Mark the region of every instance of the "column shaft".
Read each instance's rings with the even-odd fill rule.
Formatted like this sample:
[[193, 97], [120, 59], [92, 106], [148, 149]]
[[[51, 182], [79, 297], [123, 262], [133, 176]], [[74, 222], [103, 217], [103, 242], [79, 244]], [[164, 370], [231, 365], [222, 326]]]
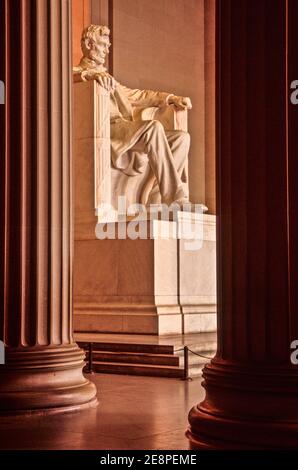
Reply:
[[217, 7], [217, 155], [218, 265], [218, 350], [216, 356], [204, 369], [205, 400], [190, 411], [190, 429], [188, 433], [192, 447], [229, 448], [257, 448], [296, 447], [298, 442], [298, 368], [290, 363], [291, 341], [298, 338], [297, 321], [297, 293], [294, 289], [294, 280], [297, 276], [297, 260], [293, 256], [297, 250], [297, 182], [297, 162], [297, 144], [294, 140], [294, 109], [289, 110], [289, 73], [294, 55], [292, 42], [297, 36], [291, 15], [295, 18], [295, 1], [218, 0]]
[[72, 214], [71, 187], [72, 183], [71, 158], [71, 59], [70, 0], [4, 0], [0, 2], [1, 40], [1, 77], [6, 83], [6, 103], [1, 112], [1, 229], [1, 250], [0, 271], [1, 293], [1, 334], [6, 345], [6, 364], [0, 368], [0, 412], [21, 411], [44, 408], [50, 409], [80, 406], [95, 403], [95, 387], [83, 377], [84, 354], [73, 341], [72, 332]]

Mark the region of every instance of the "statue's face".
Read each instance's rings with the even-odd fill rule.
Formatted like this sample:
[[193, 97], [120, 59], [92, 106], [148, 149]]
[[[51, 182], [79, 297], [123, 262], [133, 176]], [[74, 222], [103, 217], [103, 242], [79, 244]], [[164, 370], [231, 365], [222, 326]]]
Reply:
[[109, 52], [110, 43], [109, 41], [109, 37], [107, 36], [99, 36], [98, 34], [96, 41], [92, 41], [90, 45], [90, 50], [89, 57], [93, 60], [99, 65], [103, 65], [105, 62], [106, 56]]

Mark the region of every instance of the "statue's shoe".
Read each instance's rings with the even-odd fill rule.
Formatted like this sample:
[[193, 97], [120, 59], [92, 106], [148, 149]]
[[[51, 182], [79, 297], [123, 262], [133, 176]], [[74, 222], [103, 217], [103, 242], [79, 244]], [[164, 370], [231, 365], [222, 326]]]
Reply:
[[181, 211], [190, 212], [203, 213], [207, 211], [208, 211], [208, 207], [203, 204], [193, 203], [187, 198], [183, 197], [174, 201], [171, 206], [175, 207], [175, 206]]
[[162, 220], [177, 220], [178, 214], [182, 212], [184, 213], [203, 214], [208, 211], [208, 207], [203, 204], [194, 203], [190, 202], [188, 198], [182, 198], [176, 200], [170, 204], [162, 203], [164, 204], [151, 204], [146, 206], [147, 214], [155, 214], [153, 217]]

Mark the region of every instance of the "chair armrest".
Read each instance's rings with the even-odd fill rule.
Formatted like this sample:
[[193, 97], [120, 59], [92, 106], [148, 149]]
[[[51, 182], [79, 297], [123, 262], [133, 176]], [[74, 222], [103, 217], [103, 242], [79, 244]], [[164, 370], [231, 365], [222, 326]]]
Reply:
[[157, 120], [161, 122], [166, 130], [181, 130], [187, 132], [188, 130], [188, 114], [187, 110], [177, 110], [174, 105], [170, 105], [159, 108], [157, 107], [152, 107], [142, 108], [136, 107], [133, 112], [134, 120]]

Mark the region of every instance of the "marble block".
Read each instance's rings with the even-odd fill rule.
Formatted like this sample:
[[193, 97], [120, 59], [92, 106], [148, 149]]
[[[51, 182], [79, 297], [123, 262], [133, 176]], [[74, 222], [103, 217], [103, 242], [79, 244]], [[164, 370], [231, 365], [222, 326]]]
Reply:
[[[102, 240], [87, 238], [75, 238], [74, 261], [74, 331], [117, 333], [159, 334], [182, 334], [182, 317], [178, 299], [177, 259], [177, 240], [173, 239], [166, 240], [161, 238], [132, 240], [128, 239]], [[149, 234], [150, 222], [147, 222]], [[171, 225], [176, 222], [167, 222]]]
[[186, 213], [180, 212], [178, 217], [180, 229], [184, 227], [187, 237], [180, 233], [181, 237], [178, 243], [179, 261], [179, 303], [181, 307], [183, 322], [183, 333], [195, 333], [212, 331], [216, 331], [216, 216], [204, 214]]
[[[202, 239], [178, 238], [179, 226], [189, 223], [182, 214], [183, 221], [147, 221], [147, 234], [152, 233], [154, 238], [132, 240], [128, 239], [100, 240], [90, 236], [91, 230], [76, 235], [74, 255], [74, 325], [75, 331], [118, 333], [156, 334], [163, 335], [216, 331], [216, 290], [215, 267], [215, 217], [206, 215], [191, 215], [200, 219], [195, 224], [202, 224]], [[194, 241], [199, 241], [200, 248], [191, 246]], [[166, 233], [172, 234], [169, 238], [164, 237]]]

